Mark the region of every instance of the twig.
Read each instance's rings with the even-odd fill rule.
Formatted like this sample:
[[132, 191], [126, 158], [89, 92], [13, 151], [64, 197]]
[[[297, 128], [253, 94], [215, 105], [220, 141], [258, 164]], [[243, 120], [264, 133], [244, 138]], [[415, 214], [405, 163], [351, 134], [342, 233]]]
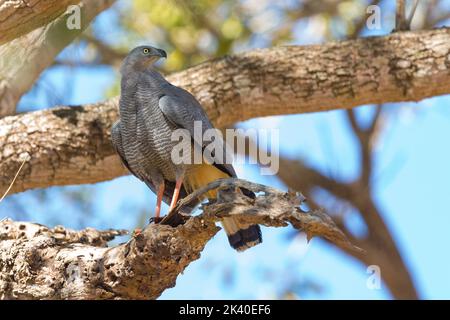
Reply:
[[11, 183], [4, 194], [3, 195], [0, 199], [0, 203], [1, 203], [8, 193], [12, 187], [16, 180], [21, 170], [25, 163], [31, 159], [30, 155], [27, 153], [26, 152], [23, 161], [15, 175]]
[[406, 9], [405, 0], [397, 0], [396, 9], [396, 24], [394, 32], [395, 31], [403, 31], [410, 30], [411, 26], [411, 23], [417, 8], [419, 1], [415, 0], [411, 10], [408, 16], [406, 16]]
[[406, 21], [408, 29], [409, 31], [411, 27], [412, 20], [415, 14], [419, 1], [420, 0], [415, 0], [412, 8], [408, 17]]
[[397, 0], [396, 3], [396, 14], [395, 27], [395, 31], [398, 31], [407, 30], [406, 26], [405, 7], [405, 0]]

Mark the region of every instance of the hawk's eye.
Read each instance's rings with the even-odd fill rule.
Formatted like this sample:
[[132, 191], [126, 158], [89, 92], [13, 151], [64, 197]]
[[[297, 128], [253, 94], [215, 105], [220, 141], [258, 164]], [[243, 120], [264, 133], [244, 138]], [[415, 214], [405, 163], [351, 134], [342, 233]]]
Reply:
[[144, 48], [143, 51], [144, 54], [149, 54], [150, 50], [148, 48]]

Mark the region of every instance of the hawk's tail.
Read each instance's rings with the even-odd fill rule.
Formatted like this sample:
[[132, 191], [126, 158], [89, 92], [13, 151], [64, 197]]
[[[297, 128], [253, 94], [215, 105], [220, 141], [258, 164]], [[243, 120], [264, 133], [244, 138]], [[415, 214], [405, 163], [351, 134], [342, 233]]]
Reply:
[[[260, 227], [256, 225], [240, 224], [235, 218], [229, 217], [223, 219], [222, 224], [225, 231], [228, 237], [230, 245], [235, 249], [239, 251], [243, 251], [262, 242], [262, 237]], [[230, 176], [213, 166], [204, 164], [190, 169], [190, 172], [185, 176], [184, 185], [189, 193], [215, 180], [223, 178], [229, 178]], [[206, 194], [206, 198], [215, 199], [217, 195], [217, 190], [211, 190]], [[242, 193], [251, 198], [255, 198], [255, 194], [249, 190], [241, 188]]]
[[232, 247], [238, 251], [243, 251], [258, 244], [262, 242], [262, 238], [261, 231], [259, 225], [241, 225], [233, 218], [223, 218], [222, 225], [228, 237], [229, 242]]

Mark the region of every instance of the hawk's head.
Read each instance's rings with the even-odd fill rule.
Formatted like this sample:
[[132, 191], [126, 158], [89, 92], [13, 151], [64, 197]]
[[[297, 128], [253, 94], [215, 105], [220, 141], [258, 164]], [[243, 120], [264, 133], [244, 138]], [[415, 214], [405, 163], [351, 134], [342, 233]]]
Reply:
[[122, 65], [122, 69], [130, 69], [130, 67], [135, 70], [143, 69], [147, 68], [153, 64], [161, 58], [165, 58], [168, 56], [164, 50], [156, 48], [151, 46], [146, 45], [144, 46], [139, 46], [130, 51], [130, 52], [126, 57]]

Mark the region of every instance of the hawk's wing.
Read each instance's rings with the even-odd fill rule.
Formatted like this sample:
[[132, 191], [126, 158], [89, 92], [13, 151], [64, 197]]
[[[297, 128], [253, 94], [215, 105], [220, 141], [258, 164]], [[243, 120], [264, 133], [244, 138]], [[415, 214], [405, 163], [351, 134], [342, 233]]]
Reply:
[[[194, 134], [194, 124], [197, 120], [201, 124], [202, 130], [202, 137], [206, 130], [211, 129], [215, 129], [208, 118], [205, 112], [198, 101], [188, 92], [180, 88], [173, 86], [171, 86], [167, 93], [159, 98], [159, 104], [160, 109], [168, 120], [180, 128], [188, 130], [195, 144], [199, 145], [203, 151], [208, 142], [202, 141], [196, 141], [197, 138]], [[213, 159], [209, 159], [215, 167], [232, 177], [236, 177], [236, 174], [231, 164], [227, 164], [224, 158], [221, 159], [218, 155], [213, 155]], [[225, 143], [222, 138], [221, 141], [215, 141], [215, 143], [220, 143], [223, 157], [225, 157], [227, 149]]]
[[140, 179], [143, 180], [143, 178], [141, 177], [135, 172], [131, 169], [125, 157], [125, 153], [123, 149], [121, 134], [120, 129], [120, 120], [114, 123], [111, 130], [111, 138], [112, 144], [119, 156], [124, 166], [134, 175]]
[[[123, 148], [121, 135], [120, 128], [120, 121], [117, 121], [112, 127], [111, 134], [111, 138], [112, 144], [121, 159], [124, 166], [135, 176], [144, 182], [155, 194], [157, 193], [156, 189], [154, 185], [150, 180], [146, 179], [138, 174], [132, 170], [127, 161], [125, 155]], [[165, 203], [170, 204], [171, 200], [175, 187], [175, 183], [167, 180], [165, 180], [165, 188], [163, 198]], [[197, 203], [194, 203], [190, 206], [185, 208], [181, 211], [188, 213], [193, 210]], [[180, 199], [184, 198], [188, 194], [182, 185], [180, 192]]]

